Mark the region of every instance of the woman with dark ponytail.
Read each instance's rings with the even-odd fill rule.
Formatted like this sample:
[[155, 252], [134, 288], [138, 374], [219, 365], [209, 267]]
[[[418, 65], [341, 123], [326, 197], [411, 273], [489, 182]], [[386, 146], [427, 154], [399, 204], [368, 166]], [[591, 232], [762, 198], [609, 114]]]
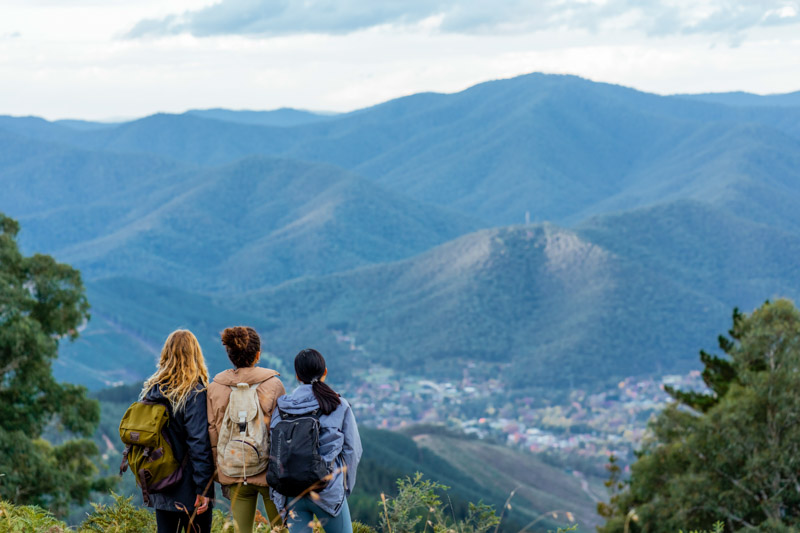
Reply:
[[305, 533], [313, 531], [309, 525], [315, 516], [320, 522], [326, 533], [352, 533], [352, 526], [347, 499], [355, 484], [357, 467], [362, 453], [362, 448], [355, 418], [348, 402], [332, 389], [326, 382], [328, 372], [325, 360], [319, 352], [313, 349], [305, 349], [298, 353], [294, 362], [296, 376], [300, 384], [293, 392], [279, 398], [270, 424], [273, 428], [281, 421], [281, 412], [290, 417], [319, 411], [319, 454], [328, 465], [330, 479], [323, 489], [294, 499], [285, 497], [272, 489], [272, 498], [278, 508], [286, 512], [287, 523], [292, 533]]

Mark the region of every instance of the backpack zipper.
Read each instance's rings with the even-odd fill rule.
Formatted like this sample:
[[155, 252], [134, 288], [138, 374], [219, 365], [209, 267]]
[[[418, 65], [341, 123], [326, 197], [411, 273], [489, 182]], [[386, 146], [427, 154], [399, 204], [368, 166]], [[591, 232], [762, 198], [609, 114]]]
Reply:
[[249, 446], [256, 452], [258, 458], [260, 459], [261, 456], [259, 451], [256, 446], [245, 441], [240, 439], [233, 439], [229, 442], [240, 442]]

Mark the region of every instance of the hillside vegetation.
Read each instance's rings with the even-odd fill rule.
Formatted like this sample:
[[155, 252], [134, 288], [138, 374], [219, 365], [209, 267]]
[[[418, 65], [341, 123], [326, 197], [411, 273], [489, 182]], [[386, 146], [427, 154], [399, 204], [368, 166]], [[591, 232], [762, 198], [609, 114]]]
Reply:
[[[335, 352], [335, 341], [328, 331], [337, 323], [359, 332], [365, 355], [343, 354], [338, 367], [355, 357], [399, 368], [415, 368], [420, 375], [449, 375], [468, 361], [504, 364], [504, 377], [515, 387], [574, 387], [618, 376], [617, 372], [642, 373], [661, 360], [663, 372], [680, 368], [681, 359], [663, 360], [659, 351], [668, 344], [672, 354], [691, 357], [698, 340], [708, 335], [706, 317], [725, 310], [717, 301], [642, 268], [640, 264], [612, 253], [567, 230], [545, 225], [486, 230], [460, 238], [409, 260], [315, 279], [299, 280], [243, 297], [238, 306], [254, 315], [269, 316], [278, 326], [269, 334], [278, 352], [288, 352], [296, 338]], [[614, 355], [614, 365], [604, 365], [600, 352]], [[670, 332], [676, 330], [683, 331], [676, 343]]]

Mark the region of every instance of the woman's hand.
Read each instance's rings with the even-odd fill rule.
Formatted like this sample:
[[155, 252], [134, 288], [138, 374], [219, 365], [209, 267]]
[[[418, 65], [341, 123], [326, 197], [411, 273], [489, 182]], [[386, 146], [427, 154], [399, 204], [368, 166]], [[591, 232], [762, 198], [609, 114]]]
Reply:
[[198, 515], [203, 513], [207, 510], [209, 506], [210, 498], [202, 495], [197, 494], [194, 506]]

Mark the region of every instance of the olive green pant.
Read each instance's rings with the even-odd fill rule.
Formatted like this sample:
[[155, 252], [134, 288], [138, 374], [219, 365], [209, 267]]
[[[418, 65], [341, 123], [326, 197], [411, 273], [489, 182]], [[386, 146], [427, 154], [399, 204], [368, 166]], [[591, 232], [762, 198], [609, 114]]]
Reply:
[[267, 518], [270, 522], [270, 529], [275, 526], [279, 525], [281, 521], [279, 514], [275, 505], [270, 498], [268, 487], [250, 485], [239, 484], [229, 486], [231, 505], [231, 509], [234, 525], [234, 531], [237, 533], [252, 533], [254, 524], [255, 512], [257, 508], [259, 494], [262, 497], [267, 514]]

